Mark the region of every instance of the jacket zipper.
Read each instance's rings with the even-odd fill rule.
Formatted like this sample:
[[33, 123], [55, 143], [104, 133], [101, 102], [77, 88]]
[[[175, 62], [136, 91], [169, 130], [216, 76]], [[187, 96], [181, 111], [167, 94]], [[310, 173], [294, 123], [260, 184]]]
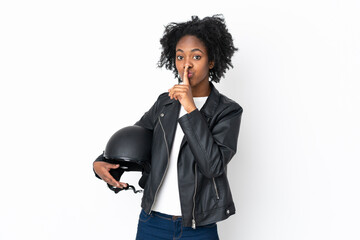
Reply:
[[161, 122], [160, 117], [157, 118], [159, 118], [159, 122], [161, 127], [164, 134], [163, 137], [164, 135], [164, 140], [166, 145], [168, 161], [167, 160], [167, 165], [165, 171], [165, 172], [162, 177], [161, 181], [155, 193], [154, 199], [151, 207], [149, 215], [152, 211], [152, 209], [155, 203], [157, 194], [161, 185], [162, 185], [164, 178], [168, 169], [170, 159], [169, 156], [169, 152], [168, 143], [167, 143], [165, 131]]
[[195, 213], [195, 205], [196, 201], [195, 201], [197, 189], [197, 163], [195, 163], [194, 171], [195, 175], [195, 188], [193, 198], [193, 210], [192, 214], [193, 218], [192, 221], [192, 228], [195, 229], [196, 229]]
[[218, 191], [215, 180], [213, 177], [213, 182], [216, 195], [217, 200], [221, 199], [219, 197]]

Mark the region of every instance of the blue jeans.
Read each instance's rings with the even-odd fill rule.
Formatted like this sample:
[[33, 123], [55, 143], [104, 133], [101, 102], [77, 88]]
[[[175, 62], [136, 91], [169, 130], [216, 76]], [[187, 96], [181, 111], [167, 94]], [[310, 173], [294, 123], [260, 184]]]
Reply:
[[182, 218], [169, 215], [157, 212], [151, 212], [151, 214], [147, 214], [144, 210], [142, 210], [139, 217], [138, 228], [137, 233], [136, 240], [179, 240], [177, 239], [186, 240], [219, 240], [216, 223], [210, 224], [209, 225], [196, 227], [196, 229], [192, 229], [191, 227], [182, 227]]

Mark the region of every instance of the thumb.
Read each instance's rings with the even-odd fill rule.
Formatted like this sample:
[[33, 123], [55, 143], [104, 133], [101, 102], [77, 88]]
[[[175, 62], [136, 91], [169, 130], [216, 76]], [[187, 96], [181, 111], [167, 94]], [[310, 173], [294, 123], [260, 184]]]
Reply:
[[113, 169], [115, 169], [119, 167], [121, 165], [117, 164], [110, 164], [112, 165], [108, 168]]

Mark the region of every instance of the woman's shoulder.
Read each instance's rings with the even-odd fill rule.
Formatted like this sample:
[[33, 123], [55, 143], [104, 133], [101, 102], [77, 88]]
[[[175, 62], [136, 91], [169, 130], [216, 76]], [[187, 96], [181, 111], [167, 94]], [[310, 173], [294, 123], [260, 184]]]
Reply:
[[210, 83], [211, 89], [212, 87], [212, 92], [211, 92], [209, 97], [212, 99], [209, 101], [215, 105], [215, 109], [217, 109], [217, 112], [223, 112], [224, 110], [229, 111], [237, 111], [241, 113], [243, 110], [241, 106], [234, 100], [230, 98], [224, 94], [220, 92], [219, 91], [212, 83]]
[[164, 92], [160, 94], [160, 96], [159, 94], [157, 99], [156, 101], [158, 105], [162, 105], [170, 103], [174, 101], [173, 99], [170, 99], [169, 94], [168, 92]]
[[233, 111], [237, 111], [242, 112], [243, 110], [242, 106], [234, 100], [221, 93], [219, 93], [219, 107], [221, 106], [222, 109], [225, 109]]

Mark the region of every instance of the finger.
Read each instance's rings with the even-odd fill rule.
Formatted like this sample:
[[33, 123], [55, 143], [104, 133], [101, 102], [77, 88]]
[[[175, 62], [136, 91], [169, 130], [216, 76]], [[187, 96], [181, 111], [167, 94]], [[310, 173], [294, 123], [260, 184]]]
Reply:
[[123, 182], [117, 182], [120, 184], [120, 188], [124, 188], [127, 187], [128, 184]]
[[111, 164], [107, 167], [110, 169], [116, 169], [121, 165], [117, 164]]
[[184, 91], [188, 91], [189, 89], [189, 85], [175, 85], [171, 90], [171, 91], [175, 91], [179, 90]]
[[116, 187], [121, 188], [121, 186], [120, 182], [116, 181], [108, 172], [106, 173], [104, 173], [102, 177], [103, 180], [110, 185]]
[[181, 89], [173, 91], [172, 96], [174, 97], [182, 95], [183, 96], [187, 95], [187, 91], [183, 89]]
[[171, 94], [174, 98], [175, 95], [182, 94], [188, 94], [189, 90], [187, 86], [184, 88], [174, 88], [172, 92], [171, 93]]
[[173, 92], [171, 91], [170, 90], [168, 96], [171, 98], [169, 99], [173, 99]]
[[178, 100], [180, 99], [186, 95], [187, 91], [186, 89], [181, 89], [182, 88], [178, 89], [174, 89], [171, 93], [171, 98], [175, 98], [173, 99]]
[[183, 82], [184, 85], [189, 85], [188, 72], [188, 70], [189, 66], [187, 64], [184, 68], [183, 79], [182, 78]]
[[180, 101], [186, 97], [186, 94], [181, 92], [178, 92], [174, 94], [174, 99], [179, 100]]
[[172, 94], [173, 96], [173, 87], [169, 89], [168, 90], [169, 94], [168, 95], [170, 98], [171, 100], [173, 98]]
[[189, 90], [190, 86], [188, 85], [183, 85], [177, 84], [172, 87], [173, 88], [168, 89], [169, 94], [168, 95], [170, 98], [171, 99], [179, 100], [179, 93], [184, 94], [186, 94]]
[[106, 182], [104, 178], [104, 180], [105, 182], [114, 187], [121, 188], [121, 189], [127, 187], [127, 183], [116, 181], [116, 180], [112, 178], [113, 179], [106, 179]]
[[111, 176], [104, 177], [104, 179], [103, 180], [110, 185], [114, 187], [121, 188], [123, 188], [127, 186], [127, 184], [126, 183], [117, 181], [110, 175]]
[[104, 163], [99, 163], [100, 166], [97, 166], [95, 170], [95, 167], [94, 169], [101, 179], [105, 181], [107, 183], [113, 186], [120, 187], [119, 183], [113, 177], [109, 172], [111, 167], [113, 167], [114, 164]]
[[175, 98], [174, 97], [174, 93], [175, 87], [178, 85], [175, 85], [167, 91], [170, 93], [168, 95], [170, 98], [171, 99]]

